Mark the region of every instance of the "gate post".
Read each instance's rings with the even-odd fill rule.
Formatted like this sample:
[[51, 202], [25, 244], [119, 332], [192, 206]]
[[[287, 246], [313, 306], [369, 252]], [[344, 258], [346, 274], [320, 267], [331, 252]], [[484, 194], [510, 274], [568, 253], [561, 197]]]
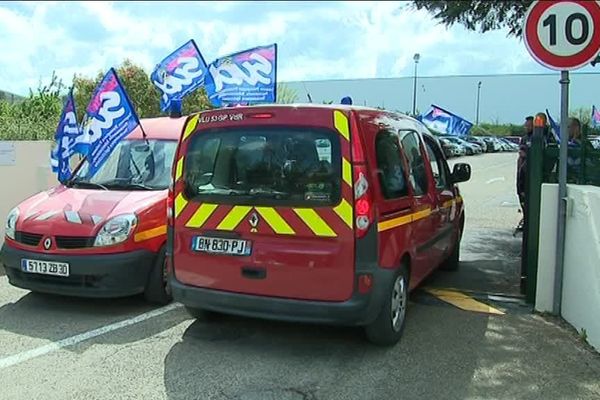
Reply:
[[535, 300], [537, 281], [539, 234], [541, 195], [541, 186], [543, 181], [544, 163], [544, 149], [545, 123], [540, 117], [536, 117], [534, 121], [534, 128], [530, 146], [527, 153], [526, 207], [524, 226], [524, 252], [522, 262], [522, 272], [525, 276], [525, 293], [527, 303], [533, 304]]

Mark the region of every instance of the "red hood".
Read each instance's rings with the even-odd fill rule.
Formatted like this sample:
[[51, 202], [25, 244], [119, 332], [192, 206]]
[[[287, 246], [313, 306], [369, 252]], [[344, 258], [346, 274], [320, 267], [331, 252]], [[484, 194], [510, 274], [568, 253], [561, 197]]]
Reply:
[[72, 236], [90, 236], [96, 233], [105, 221], [117, 215], [129, 213], [139, 213], [155, 204], [166, 200], [168, 191], [129, 191], [76, 189], [58, 186], [49, 190], [35, 195], [24, 201], [18, 206], [20, 213], [17, 230], [44, 234], [50, 230], [53, 234], [60, 234]]

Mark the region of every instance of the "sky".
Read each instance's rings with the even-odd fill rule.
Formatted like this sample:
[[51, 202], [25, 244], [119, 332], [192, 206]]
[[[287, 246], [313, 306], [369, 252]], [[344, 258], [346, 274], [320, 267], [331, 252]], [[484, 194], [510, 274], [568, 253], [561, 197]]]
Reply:
[[[446, 27], [437, 23], [427, 12], [412, 10], [408, 2], [136, 2], [0, 2], [0, 89], [23, 95], [38, 87], [39, 82], [48, 82], [53, 71], [69, 86], [74, 74], [93, 76], [121, 63], [126, 57], [143, 66], [149, 73], [160, 60], [189, 39], [195, 40], [207, 62], [230, 53], [260, 45], [278, 43], [278, 81], [284, 81], [401, 77], [412, 76], [414, 68], [413, 55], [420, 52], [419, 76], [432, 76], [528, 73], [550, 72], [530, 58], [522, 41], [506, 35], [506, 31], [495, 31], [484, 34], [468, 31], [460, 26]], [[580, 71], [597, 72], [598, 68], [586, 67]]]

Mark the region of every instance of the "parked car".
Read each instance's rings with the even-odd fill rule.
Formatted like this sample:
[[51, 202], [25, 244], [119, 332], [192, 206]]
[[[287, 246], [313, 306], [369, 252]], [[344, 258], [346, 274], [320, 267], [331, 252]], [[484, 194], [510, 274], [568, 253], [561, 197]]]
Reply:
[[439, 140], [445, 155], [447, 159], [448, 158], [464, 156], [465, 154], [465, 149], [460, 146], [449, 141], [443, 138], [440, 138]]
[[482, 148], [482, 152], [487, 152], [487, 146], [486, 142], [482, 139], [478, 137], [474, 136], [467, 136], [463, 139], [471, 143], [473, 143], [481, 147]]
[[[409, 293], [438, 267], [457, 268], [464, 221], [464, 207], [457, 183], [470, 179], [469, 164], [457, 163], [451, 173], [437, 140], [419, 121], [407, 116], [374, 109], [310, 104], [244, 107], [206, 111], [189, 119], [176, 157], [183, 167], [169, 196], [169, 240], [168, 257], [172, 264], [172, 287], [174, 299], [184, 305], [193, 317], [200, 317], [212, 312], [292, 321], [363, 326], [370, 341], [389, 346], [399, 341], [404, 326]], [[323, 141], [329, 142], [331, 162], [317, 152], [317, 145]]]
[[470, 143], [460, 138], [453, 136], [444, 136], [445, 139], [464, 148], [465, 150], [466, 155], [470, 155], [481, 154], [483, 150], [482, 149], [481, 147], [476, 144], [472, 143]]
[[488, 152], [497, 152], [502, 150], [502, 148], [501, 144], [497, 141], [495, 137], [487, 136], [483, 136], [482, 138], [486, 143]]
[[519, 145], [514, 143], [511, 141], [505, 138], [500, 138], [500, 137], [496, 140], [500, 141], [504, 151], [510, 151], [515, 152], [519, 150]]
[[89, 175], [87, 160], [80, 163], [69, 181], [37, 194], [18, 204], [9, 214], [5, 229], [6, 235], [1, 254], [1, 260], [11, 285], [37, 292], [87, 297], [117, 297], [143, 293], [148, 301], [161, 304], [167, 304], [171, 299], [166, 272], [165, 244], [166, 240], [166, 203], [174, 156], [178, 140], [185, 118], [157, 118], [140, 120], [148, 137], [144, 139], [139, 127], [119, 143], [96, 174]]

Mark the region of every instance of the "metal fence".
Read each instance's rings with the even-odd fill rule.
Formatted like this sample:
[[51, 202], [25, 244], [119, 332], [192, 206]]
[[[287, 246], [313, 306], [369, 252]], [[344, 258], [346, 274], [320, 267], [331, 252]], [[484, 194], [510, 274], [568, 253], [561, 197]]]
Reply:
[[[585, 141], [581, 147], [568, 149], [567, 174], [567, 183], [574, 184], [600, 186], [600, 149], [595, 149], [589, 142]], [[558, 145], [552, 145], [544, 148], [544, 174], [542, 178], [542, 183], [558, 183], [558, 171], [559, 149]]]

